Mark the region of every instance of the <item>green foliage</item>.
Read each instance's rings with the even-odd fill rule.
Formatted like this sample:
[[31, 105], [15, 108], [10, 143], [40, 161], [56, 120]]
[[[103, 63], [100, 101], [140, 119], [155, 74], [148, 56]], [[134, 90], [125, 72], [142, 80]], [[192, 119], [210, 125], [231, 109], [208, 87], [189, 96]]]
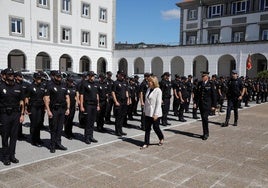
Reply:
[[268, 78], [268, 71], [266, 70], [264, 71], [262, 71], [257, 74], [257, 77], [260, 78]]

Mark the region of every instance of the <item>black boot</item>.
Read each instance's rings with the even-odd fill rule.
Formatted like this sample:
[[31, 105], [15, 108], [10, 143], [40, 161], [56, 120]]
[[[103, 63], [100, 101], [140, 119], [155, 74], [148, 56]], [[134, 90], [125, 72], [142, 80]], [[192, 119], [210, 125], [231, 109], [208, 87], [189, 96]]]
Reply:
[[229, 124], [229, 120], [226, 120], [225, 123], [222, 124], [222, 127], [227, 127]]
[[235, 120], [233, 126], [237, 126], [238, 125], [237, 120]]

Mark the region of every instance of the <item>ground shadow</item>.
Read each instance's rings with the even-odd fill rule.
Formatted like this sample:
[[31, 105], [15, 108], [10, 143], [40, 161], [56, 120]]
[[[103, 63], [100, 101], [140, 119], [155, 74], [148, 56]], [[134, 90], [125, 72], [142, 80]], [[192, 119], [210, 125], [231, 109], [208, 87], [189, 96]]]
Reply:
[[190, 137], [202, 139], [202, 135], [188, 132], [182, 131], [171, 129], [164, 129], [164, 131], [167, 131], [175, 133], [175, 134], [179, 134], [184, 135]]

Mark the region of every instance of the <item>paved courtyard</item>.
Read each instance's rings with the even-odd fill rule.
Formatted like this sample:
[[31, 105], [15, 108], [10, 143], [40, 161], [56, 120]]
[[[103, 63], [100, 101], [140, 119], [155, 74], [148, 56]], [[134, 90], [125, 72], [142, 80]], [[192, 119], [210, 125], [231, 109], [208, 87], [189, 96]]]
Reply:
[[[75, 127], [77, 139], [70, 141], [63, 137], [63, 144], [69, 148], [66, 152], [57, 150], [55, 154], [49, 153], [48, 147], [37, 148], [31, 145], [26, 141], [19, 141], [17, 147], [17, 156], [21, 163], [7, 167], [0, 163], [0, 187], [22, 188], [31, 187], [49, 188], [62, 187], [84, 188], [93, 187], [120, 187], [124, 188], [139, 187], [183, 187], [196, 188], [209, 187], [268, 187], [268, 127], [267, 123], [268, 103], [253, 106], [239, 111], [239, 123], [237, 127], [232, 126], [233, 120], [233, 112], [229, 127], [221, 127], [219, 123], [224, 122], [225, 113], [210, 118], [210, 138], [204, 142], [200, 137], [202, 133], [201, 122], [190, 119], [185, 123], [178, 122], [174, 116], [170, 115], [172, 126], [164, 127], [165, 142], [163, 146], [157, 146], [158, 140], [153, 131], [151, 135], [151, 145], [146, 150], [139, 150], [143, 142], [144, 132], [138, 129], [139, 121], [130, 121], [131, 125], [123, 130], [129, 134], [123, 138], [118, 138], [113, 134], [114, 126], [110, 125], [105, 126], [111, 131], [107, 133], [95, 133], [95, 137], [100, 141], [96, 144], [86, 145], [81, 140], [83, 132], [81, 128]], [[47, 132], [42, 130], [42, 136], [47, 144], [50, 138]], [[29, 128], [24, 127], [25, 134]]]

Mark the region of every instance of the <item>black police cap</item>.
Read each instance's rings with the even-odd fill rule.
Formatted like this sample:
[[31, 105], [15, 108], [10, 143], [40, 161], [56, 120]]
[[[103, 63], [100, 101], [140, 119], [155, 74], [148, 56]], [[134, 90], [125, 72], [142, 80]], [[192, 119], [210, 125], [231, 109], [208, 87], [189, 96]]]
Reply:
[[5, 74], [14, 74], [14, 70], [11, 68], [6, 68], [5, 70]]
[[54, 75], [57, 76], [61, 76], [61, 71], [58, 70], [54, 72]]
[[169, 72], [165, 72], [164, 71], [163, 76], [170, 76], [170, 73]]
[[100, 73], [99, 76], [101, 78], [105, 78], [106, 77], [104, 73]]
[[122, 70], [118, 70], [117, 73], [117, 75], [125, 75], [125, 74]]
[[41, 79], [42, 77], [42, 73], [40, 72], [35, 72], [33, 76], [34, 78], [35, 79], [39, 79], [37, 78]]
[[209, 75], [210, 72], [206, 71], [201, 71], [201, 74], [204, 75]]
[[20, 77], [23, 77], [23, 75], [21, 71], [18, 71], [14, 73], [14, 76], [18, 77], [16, 76]]
[[152, 75], [151, 74], [147, 72], [145, 74], [144, 72], [144, 77], [148, 77]]
[[96, 74], [95, 75], [94, 71], [89, 71], [87, 75], [90, 76], [95, 76]]

